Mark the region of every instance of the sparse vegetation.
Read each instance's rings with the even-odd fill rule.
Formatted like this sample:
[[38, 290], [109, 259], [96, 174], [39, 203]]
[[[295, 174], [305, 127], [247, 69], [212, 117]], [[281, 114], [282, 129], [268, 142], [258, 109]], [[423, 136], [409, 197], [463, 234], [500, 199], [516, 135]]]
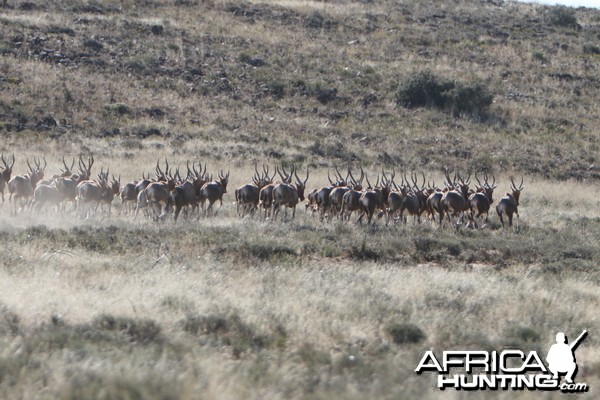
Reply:
[[[125, 181], [153, 171], [159, 156], [185, 167], [185, 160], [208, 162], [210, 170], [231, 170], [231, 181], [220, 217], [155, 224], [141, 217], [132, 222], [116, 202], [112, 216], [77, 219], [71, 213], [11, 214], [9, 202], [0, 205], [0, 398], [126, 399], [228, 398], [439, 398], [431, 379], [413, 373], [425, 349], [498, 350], [513, 346], [545, 352], [559, 330], [573, 335], [585, 327], [591, 333], [577, 352], [579, 379], [590, 384], [592, 396], [600, 386], [598, 296], [600, 247], [598, 90], [598, 11], [482, 1], [277, 2], [145, 1], [143, 8], [131, 2], [55, 1], [51, 3], [8, 2], [0, 17], [0, 154], [16, 154], [15, 174], [25, 173], [27, 157], [46, 155], [49, 175], [56, 173], [62, 156], [93, 153], [100, 164]], [[525, 174], [519, 230], [502, 229], [495, 214], [484, 230], [438, 228], [433, 224], [377, 224], [372, 229], [345, 222], [320, 222], [299, 208], [293, 224], [236, 218], [232, 190], [251, 176], [254, 162], [311, 167], [307, 190], [327, 183], [327, 168], [351, 163], [379, 172], [382, 166], [399, 171], [423, 170], [439, 184], [442, 166], [497, 174], [499, 185], [496, 202], [508, 188], [508, 174]], [[536, 398], [540, 393], [510, 392], [510, 398]]]

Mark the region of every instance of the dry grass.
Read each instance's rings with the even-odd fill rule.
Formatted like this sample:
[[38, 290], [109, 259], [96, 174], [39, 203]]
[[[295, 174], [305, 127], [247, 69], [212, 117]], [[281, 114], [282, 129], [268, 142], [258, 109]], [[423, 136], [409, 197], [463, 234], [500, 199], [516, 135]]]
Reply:
[[[545, 353], [559, 329], [572, 336], [586, 327], [591, 333], [576, 353], [580, 369], [577, 379], [592, 387], [582, 398], [592, 398], [600, 384], [598, 303], [600, 215], [598, 179], [597, 54], [590, 50], [597, 39], [599, 16], [595, 10], [574, 10], [580, 29], [553, 26], [549, 7], [510, 2], [499, 6], [478, 1], [357, 3], [296, 1], [262, 2], [152, 2], [89, 2], [57, 0], [26, 11], [20, 2], [4, 9], [0, 20], [0, 153], [16, 155], [15, 174], [26, 172], [26, 158], [47, 156], [47, 176], [57, 172], [63, 155], [95, 154], [95, 172], [106, 166], [124, 182], [154, 171], [157, 158], [185, 168], [186, 160], [207, 162], [209, 171], [231, 170], [229, 190], [218, 218], [160, 224], [117, 214], [81, 220], [46, 209], [41, 215], [11, 214], [7, 202], [0, 209], [0, 398], [194, 399], [199, 398], [439, 398], [433, 378], [412, 372], [425, 350], [523, 348]], [[311, 170], [307, 191], [327, 183], [327, 168], [349, 162], [367, 169], [371, 180], [382, 170], [421, 171], [440, 185], [443, 166], [493, 170], [498, 179], [497, 200], [509, 187], [509, 175], [524, 176], [520, 230], [502, 230], [495, 215], [483, 231], [441, 229], [429, 224], [367, 228], [350, 223], [320, 222], [299, 210], [295, 221], [287, 224], [236, 218], [232, 191], [252, 176], [254, 162], [294, 164]], [[408, 109], [395, 105], [400, 84], [425, 69], [444, 79], [483, 84], [496, 95], [484, 118], [453, 117], [438, 109]], [[477, 393], [484, 398], [535, 398], [536, 392]], [[466, 392], [444, 392], [444, 398], [466, 398]]]
[[[212, 398], [351, 398], [438, 397], [431, 378], [414, 376], [414, 367], [425, 349], [500, 349], [508, 345], [545, 352], [558, 329], [573, 335], [585, 327], [592, 333], [600, 329], [595, 316], [599, 301], [596, 288], [600, 278], [597, 271], [599, 219], [597, 191], [576, 182], [552, 182], [525, 177], [520, 234], [498, 230], [497, 226], [478, 232], [412, 226], [369, 229], [351, 224], [323, 223], [300, 216], [294, 224], [283, 224], [237, 219], [229, 203], [217, 219], [156, 225], [144, 219], [133, 223], [123, 216], [85, 221], [61, 218], [50, 212], [41, 216], [10, 217], [5, 206], [1, 213], [5, 257], [0, 268], [1, 339], [4, 349], [0, 357], [4, 377], [0, 386], [7, 397], [71, 397]], [[581, 368], [578, 378], [594, 387], [600, 383], [597, 369], [598, 343], [591, 334], [576, 355]], [[421, 331], [425, 337], [408, 343], [397, 342], [408, 325]], [[240, 180], [250, 169], [234, 170], [233, 180]], [[320, 170], [313, 178], [321, 182], [326, 179]], [[518, 393], [519, 398], [530, 398], [529, 393]], [[564, 197], [573, 193], [572, 204]]]

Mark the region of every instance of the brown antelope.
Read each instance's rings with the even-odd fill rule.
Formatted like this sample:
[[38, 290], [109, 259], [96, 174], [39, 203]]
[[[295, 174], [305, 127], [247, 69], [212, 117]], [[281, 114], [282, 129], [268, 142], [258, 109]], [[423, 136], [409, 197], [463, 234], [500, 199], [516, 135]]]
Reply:
[[432, 188], [430, 189], [430, 193], [426, 201], [426, 210], [430, 219], [435, 223], [435, 215], [438, 214], [439, 216], [439, 222], [440, 226], [443, 224], [444, 211], [442, 207], [441, 200], [447, 189], [443, 190], [439, 188]]
[[361, 210], [360, 200], [363, 190], [362, 182], [365, 176], [364, 172], [361, 166], [361, 175], [358, 180], [354, 179], [350, 171], [351, 186], [350, 190], [346, 191], [342, 199], [342, 204], [339, 215], [341, 220], [349, 220], [352, 212]]
[[243, 185], [234, 191], [237, 208], [237, 212], [241, 217], [245, 216], [248, 211], [252, 215], [258, 207], [260, 196], [260, 192], [262, 188], [272, 183], [274, 177], [276, 172], [270, 178], [268, 167], [263, 166], [263, 173], [259, 174], [255, 164], [255, 172], [252, 178], [252, 183]]
[[[214, 203], [218, 200], [220, 203], [219, 208], [215, 212], [215, 216], [222, 206], [223, 202], [223, 196], [226, 192], [229, 176], [229, 171], [225, 175], [222, 170], [218, 176], [219, 179], [214, 181], [205, 183], [201, 189], [200, 202], [204, 215], [208, 216], [211, 209]], [[208, 206], [205, 211], [204, 205], [207, 200], [208, 202]]]
[[105, 192], [100, 202], [100, 205], [106, 204], [108, 209], [108, 215], [111, 215], [112, 208], [112, 204], [114, 197], [120, 195], [120, 185], [121, 179], [120, 175], [117, 180], [113, 174], [111, 182], [108, 181], [108, 170], [106, 174], [107, 185], [109, 190], [105, 191]]
[[[420, 211], [421, 209], [419, 199], [415, 193], [414, 189], [409, 186], [405, 176], [403, 177], [401, 186], [398, 188], [396, 185], [396, 191], [391, 191], [388, 196], [387, 220], [394, 217], [394, 215], [399, 211], [399, 220], [406, 224], [407, 220], [404, 216], [405, 209], [409, 214], [414, 216], [420, 224]], [[413, 176], [411, 173], [411, 179]]]
[[2, 154], [1, 159], [3, 163], [4, 167], [0, 166], [0, 193], [2, 197], [2, 204], [5, 200], [4, 195], [4, 189], [7, 184], [11, 179], [12, 169], [15, 162], [15, 158], [13, 153], [12, 159], [12, 163], [9, 165], [7, 161], [4, 158]]
[[125, 184], [121, 189], [119, 195], [121, 202], [122, 212], [127, 214], [133, 211], [133, 206], [137, 199], [136, 184], [137, 186], [138, 181], [134, 181]]
[[163, 181], [154, 182], [150, 183], [143, 191], [145, 194], [137, 198], [143, 203], [145, 202], [150, 209], [150, 211], [154, 216], [155, 221], [161, 220], [165, 219], [170, 209], [172, 204], [171, 191], [175, 189], [175, 185], [173, 180], [169, 180], [165, 182]]
[[502, 197], [496, 207], [496, 211], [504, 228], [503, 213], [508, 217], [508, 226], [511, 227], [512, 223], [513, 215], [517, 215], [517, 230], [518, 228], [519, 216], [518, 212], [519, 200], [521, 191], [524, 189], [523, 182], [523, 176], [519, 187], [517, 187], [512, 176], [510, 177], [511, 183], [511, 193], [506, 192], [506, 196]]
[[329, 202], [331, 210], [332, 215], [338, 215], [342, 207], [344, 194], [351, 189], [349, 185], [349, 179], [352, 172], [349, 165], [345, 179], [341, 174], [335, 166], [336, 175], [338, 179], [336, 186], [332, 189], [329, 195]]
[[33, 193], [33, 200], [31, 206], [31, 211], [39, 212], [44, 204], [49, 203], [54, 205], [57, 212], [60, 210], [59, 205], [64, 199], [63, 195], [54, 184], [50, 185], [46, 184], [38, 184], [35, 189]]
[[88, 156], [88, 160], [87, 164], [86, 164], [83, 159], [83, 155], [82, 157], [80, 154], [78, 164], [79, 165], [79, 169], [78, 174], [80, 182], [86, 180], [90, 180], [91, 176], [91, 170], [94, 163], [94, 158], [91, 154], [89, 158]]
[[[191, 206], [192, 213], [196, 212], [198, 220], [200, 216], [199, 209], [199, 201], [201, 194], [201, 187], [208, 182], [208, 178], [206, 176], [206, 171], [202, 172], [202, 166], [200, 163], [200, 171], [196, 170], [194, 162], [192, 165], [192, 169], [189, 168], [189, 160], [186, 165], [187, 167], [187, 174], [184, 180], [180, 180], [180, 184], [176, 186], [172, 194], [172, 201], [175, 208], [174, 216], [174, 220], [177, 221], [179, 214], [183, 209], [186, 220], [188, 216], [188, 210]], [[175, 175], [179, 176], [178, 171]]]
[[171, 173], [167, 159], [165, 157], [165, 169], [164, 171], [160, 168], [159, 161], [157, 161], [156, 172], [157, 181], [151, 182], [143, 189], [144, 194], [140, 195], [142, 191], [138, 195], [138, 208], [136, 208], [136, 215], [140, 208], [144, 208], [144, 204], [148, 204], [147, 205], [153, 215], [155, 221], [163, 220], [163, 222], [171, 209], [173, 198], [172, 200], [171, 192], [175, 190], [176, 183]]
[[[34, 158], [34, 166], [33, 168], [27, 159], [28, 173], [24, 175], [19, 175], [11, 178], [11, 179], [8, 183], [9, 194], [10, 192], [9, 200], [13, 201], [15, 214], [20, 211], [27, 205], [29, 200], [33, 195], [33, 191], [38, 182], [43, 179], [45, 167], [46, 167], [46, 160], [44, 156], [44, 165], [42, 166], [40, 161], [36, 158]], [[21, 206], [19, 210], [17, 210], [17, 199], [21, 199]]]
[[[80, 182], [77, 186], [77, 194], [76, 198], [77, 202], [77, 214], [81, 217], [89, 218], [96, 210], [101, 201], [107, 196], [107, 193], [111, 191], [108, 180], [108, 171], [106, 174], [102, 169], [98, 176], [98, 180], [85, 180]], [[93, 204], [93, 210], [91, 207]]]
[[458, 218], [460, 217], [462, 222], [464, 219], [464, 214], [469, 208], [469, 203], [468, 201], [469, 193], [470, 173], [465, 182], [460, 173], [457, 174], [459, 183], [450, 179], [447, 169], [445, 172], [448, 183], [448, 186], [453, 188], [444, 193], [441, 199], [441, 206], [449, 221], [452, 222], [451, 216], [456, 218], [456, 226], [458, 226]]
[[278, 174], [282, 180], [275, 182], [271, 183], [263, 187], [259, 192], [259, 207], [264, 208], [264, 219], [269, 218], [269, 213], [272, 209], [273, 201], [273, 190], [276, 185], [280, 183], [291, 183], [292, 175], [287, 173], [283, 167], [282, 167], [281, 171], [277, 166], [276, 169], [275, 174]]
[[[366, 214], [368, 222], [368, 225], [370, 225], [377, 209], [385, 210], [387, 205], [391, 182], [385, 180], [380, 186], [378, 177], [374, 189], [371, 185], [365, 173], [365, 175], [368, 185], [368, 189], [361, 194], [360, 201], [362, 212], [357, 222], [362, 223], [362, 219]], [[380, 218], [383, 212], [376, 217]]]
[[318, 210], [318, 207], [316, 201], [316, 194], [319, 190], [317, 188], [313, 188], [307, 195], [306, 198], [307, 202], [305, 205], [305, 215], [310, 209], [311, 213], [311, 216], [314, 216], [314, 212]]
[[336, 177], [338, 180], [334, 182], [331, 178], [329, 171], [328, 172], [328, 178], [330, 185], [318, 189], [314, 196], [314, 202], [320, 214], [320, 221], [323, 221], [325, 215], [331, 216], [332, 205], [330, 196], [333, 190], [337, 188], [337, 187], [346, 186], [346, 182], [336, 169], [337, 175]]
[[481, 227], [483, 227], [488, 223], [489, 217], [489, 211], [490, 207], [493, 202], [493, 191], [497, 186], [495, 183], [495, 178], [492, 174], [493, 183], [489, 184], [487, 174], [483, 176], [484, 181], [482, 185], [477, 175], [475, 175], [478, 185], [476, 188], [476, 192], [470, 195], [469, 200], [470, 218], [476, 228], [478, 225], [477, 220], [485, 213], [485, 224]]
[[304, 192], [307, 181], [309, 177], [309, 171], [307, 166], [306, 178], [302, 181], [297, 174], [295, 168], [292, 168], [292, 172], [290, 174], [290, 178], [293, 174], [296, 179], [295, 186], [287, 182], [282, 182], [276, 185], [273, 189], [273, 198], [271, 215], [274, 222], [281, 206], [292, 208], [292, 219], [294, 219], [296, 206], [299, 202], [304, 201]]

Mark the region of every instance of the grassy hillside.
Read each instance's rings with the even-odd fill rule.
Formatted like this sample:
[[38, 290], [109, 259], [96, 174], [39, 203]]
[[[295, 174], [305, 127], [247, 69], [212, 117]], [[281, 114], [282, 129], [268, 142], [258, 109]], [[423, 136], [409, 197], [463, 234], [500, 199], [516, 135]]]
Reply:
[[[0, 11], [0, 153], [16, 155], [15, 174], [25, 172], [27, 157], [47, 157], [47, 176], [58, 172], [63, 155], [95, 154], [94, 176], [103, 166], [127, 180], [153, 170], [158, 156], [185, 167], [185, 160], [208, 162], [209, 173], [230, 169], [231, 179], [219, 217], [159, 224], [119, 214], [119, 203], [110, 217], [98, 214], [87, 220], [46, 208], [42, 212], [13, 214], [7, 201], [0, 208], [0, 398], [45, 399], [263, 399], [502, 398], [511, 399], [564, 398], [559, 392], [439, 392], [431, 375], [418, 376], [413, 371], [425, 350], [536, 350], [544, 357], [559, 330], [572, 339], [585, 328], [591, 333], [577, 350], [578, 382], [587, 382], [591, 390], [580, 398], [596, 399], [600, 382], [599, 261], [600, 257], [599, 70], [600, 11], [512, 3], [472, 1], [194, 1], [8, 1]], [[442, 228], [430, 223], [366, 227], [349, 222], [321, 222], [298, 209], [296, 220], [286, 224], [236, 216], [232, 190], [249, 179], [255, 161], [310, 166], [309, 190], [326, 183], [328, 167], [352, 161], [374, 175], [382, 169], [420, 170], [440, 184], [442, 166], [494, 172], [498, 180], [496, 200], [509, 188], [508, 174], [525, 175], [518, 230], [502, 229], [496, 215], [484, 230]]]
[[[130, 157], [133, 149], [152, 149], [155, 142], [183, 158], [288, 161], [324, 165], [353, 160], [379, 165], [437, 170], [443, 165], [501, 170], [506, 169], [555, 178], [598, 178], [599, 130], [597, 103], [599, 95], [598, 47], [600, 11], [585, 9], [570, 10], [524, 4], [474, 1], [270, 2], [191, 1], [165, 2], [91, 2], [69, 1], [31, 2], [9, 1], [1, 16], [0, 110], [3, 153], [42, 144], [75, 153], [88, 150]], [[479, 85], [493, 96], [493, 103], [480, 113], [452, 115], [448, 110], [434, 108], [407, 108], [396, 103], [399, 89], [424, 70], [443, 81], [452, 81], [464, 86]]]

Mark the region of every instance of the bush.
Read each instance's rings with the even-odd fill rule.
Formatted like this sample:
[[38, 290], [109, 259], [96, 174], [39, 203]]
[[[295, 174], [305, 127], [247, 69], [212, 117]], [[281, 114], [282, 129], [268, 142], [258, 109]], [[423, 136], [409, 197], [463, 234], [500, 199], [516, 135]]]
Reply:
[[397, 104], [408, 108], [417, 107], [433, 107], [448, 111], [454, 116], [458, 116], [466, 114], [473, 116], [481, 116], [488, 107], [492, 104], [493, 96], [486, 87], [480, 84], [468, 85], [460, 82], [440, 80], [430, 72], [423, 72], [411, 78], [401, 86], [397, 94], [396, 99]]
[[574, 10], [568, 7], [560, 6], [562, 7], [555, 7], [551, 10], [550, 15], [549, 21], [551, 25], [562, 27], [575, 28], [579, 30], [580, 26], [577, 21]]
[[493, 96], [486, 88], [479, 84], [469, 86], [462, 84], [456, 84], [456, 87], [446, 92], [445, 95], [446, 106], [450, 111], [453, 116], [459, 116], [462, 114], [466, 114], [474, 116], [479, 116], [492, 104]]
[[418, 75], [411, 78], [401, 86], [396, 98], [397, 104], [408, 108], [419, 107], [435, 107], [442, 108], [444, 105], [443, 93], [450, 88], [448, 83], [440, 83], [432, 73], [427, 71], [419, 73]]
[[426, 336], [422, 330], [415, 325], [408, 323], [391, 323], [386, 326], [386, 332], [390, 335], [392, 339], [395, 344], [409, 344], [418, 343], [424, 340]]

